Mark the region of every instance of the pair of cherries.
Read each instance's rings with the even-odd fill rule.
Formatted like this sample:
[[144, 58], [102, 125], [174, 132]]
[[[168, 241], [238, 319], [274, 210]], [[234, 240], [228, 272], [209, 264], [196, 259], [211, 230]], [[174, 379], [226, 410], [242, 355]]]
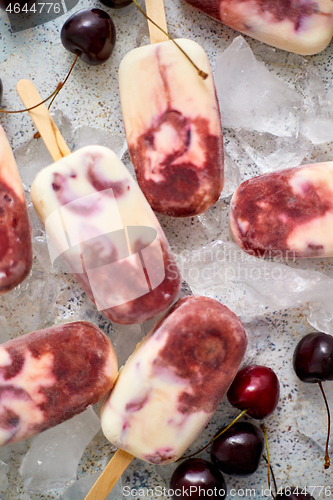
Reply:
[[[174, 472], [171, 479], [170, 486], [173, 490], [181, 489], [190, 491], [190, 486], [199, 486], [207, 491], [216, 491], [216, 496], [209, 497], [213, 500], [217, 498], [225, 498], [227, 490], [222, 473], [239, 476], [248, 476], [257, 470], [261, 459], [265, 444], [263, 432], [260, 428], [249, 422], [236, 422], [227, 430], [220, 435], [221, 429], [213, 441], [210, 454], [212, 463], [199, 458], [190, 458], [182, 462]], [[274, 371], [267, 367], [258, 365], [250, 365], [239, 371], [228, 391], [227, 397], [231, 405], [241, 410], [247, 410], [246, 413], [253, 418], [260, 420], [270, 415], [276, 408], [279, 398], [279, 381]], [[199, 500], [200, 496], [192, 495], [191, 500]]]
[[[175, 490], [179, 488], [188, 489], [194, 485], [206, 490], [225, 492], [218, 497], [222, 499], [226, 496], [226, 487], [222, 472], [232, 475], [245, 476], [250, 474], [258, 468], [264, 447], [264, 437], [260, 429], [248, 422], [237, 422], [214, 441], [211, 450], [211, 457], [212, 463], [197, 458], [185, 460], [177, 467], [171, 479], [170, 487]], [[236, 376], [227, 394], [229, 402], [237, 408], [242, 410], [247, 409], [247, 414], [254, 418], [261, 419], [271, 414], [277, 406], [279, 395], [279, 384], [275, 373], [267, 367], [254, 365], [243, 368]], [[325, 468], [329, 468], [328, 446], [330, 422], [329, 409], [322, 386], [322, 381], [333, 380], [333, 337], [324, 333], [316, 332], [304, 336], [295, 348], [293, 359], [293, 366], [296, 374], [301, 381], [308, 383], [318, 383], [323, 394], [328, 414], [328, 433], [325, 457]], [[291, 487], [281, 491], [276, 496], [278, 500], [315, 500], [308, 492], [300, 492], [299, 488]], [[198, 500], [193, 494], [190, 500]]]

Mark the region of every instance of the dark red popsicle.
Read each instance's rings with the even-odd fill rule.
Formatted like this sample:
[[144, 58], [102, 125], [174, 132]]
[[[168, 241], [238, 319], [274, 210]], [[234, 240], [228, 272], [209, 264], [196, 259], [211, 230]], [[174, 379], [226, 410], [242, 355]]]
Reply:
[[73, 322], [52, 327], [27, 334], [9, 341], [0, 346], [0, 446], [28, 438], [60, 423], [83, 411], [90, 405], [99, 401], [112, 387], [118, 372], [116, 354], [108, 338], [93, 324], [86, 322]]
[[31, 232], [24, 193], [14, 157], [4, 131], [0, 125], [0, 294], [6, 293], [21, 283], [28, 275], [31, 269], [32, 263], [32, 255]]

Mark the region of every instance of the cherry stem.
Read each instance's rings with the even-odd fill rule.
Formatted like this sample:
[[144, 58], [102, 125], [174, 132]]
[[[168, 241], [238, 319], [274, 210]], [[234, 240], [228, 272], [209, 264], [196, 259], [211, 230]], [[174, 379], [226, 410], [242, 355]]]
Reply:
[[3, 113], [12, 114], [17, 113], [21, 113], [32, 110], [36, 108], [45, 103], [53, 97], [55, 97], [61, 89], [63, 85], [62, 82], [60, 82], [54, 92], [48, 97], [39, 103], [29, 108], [24, 108], [26, 109], [16, 111], [6, 110], [0, 109], [0, 112]]
[[[272, 466], [268, 461], [267, 457], [265, 455], [261, 455], [269, 466], [270, 471], [272, 475], [273, 483], [274, 483], [275, 495], [277, 495], [277, 485], [275, 477]], [[272, 494], [273, 498], [275, 497]]]
[[276, 500], [276, 498], [271, 491], [270, 471], [271, 471], [270, 459], [268, 441], [267, 434], [267, 430], [265, 425], [263, 424], [262, 423], [261, 428], [264, 434], [265, 443], [266, 447], [267, 458], [266, 459], [268, 466], [267, 472], [268, 482], [268, 487], [274, 500]]
[[48, 107], [48, 111], [49, 110], [56, 97], [67, 81], [70, 76], [80, 54], [76, 52], [75, 57], [75, 58], [69, 71], [66, 77], [61, 86], [57, 91], [53, 97]]
[[327, 412], [328, 421], [327, 430], [327, 435], [325, 451], [325, 457], [324, 468], [325, 470], [329, 468], [330, 466], [330, 460], [328, 451], [330, 434], [330, 425], [331, 423], [329, 406], [327, 400], [321, 381], [318, 381], [318, 384], [322, 393], [324, 400]]
[[176, 462], [190, 458], [198, 454], [204, 450], [211, 444], [219, 437], [224, 433], [235, 423], [248, 411], [248, 409], [244, 409], [232, 422], [222, 429], [220, 433], [219, 433], [213, 438], [204, 446], [197, 451], [193, 453], [186, 456], [181, 457], [174, 462]]
[[149, 22], [150, 22], [156, 27], [175, 44], [178, 48], [189, 61], [197, 71], [199, 76], [204, 80], [208, 77], [208, 74], [200, 69], [189, 56], [172, 37], [167, 32], [151, 19], [139, 5], [136, 0], [132, 0], [133, 2], [136, 6]]
[[78, 52], [75, 56], [74, 62], [73, 63], [64, 81], [58, 83], [57, 87], [51, 95], [39, 103], [31, 107], [20, 110], [15, 111], [0, 109], [1, 114], [2, 113], [13, 114], [26, 112], [34, 109], [45, 103], [51, 99], [52, 99], [48, 107], [49, 110], [54, 100], [67, 81], [74, 67], [78, 57], [80, 57], [79, 56]]

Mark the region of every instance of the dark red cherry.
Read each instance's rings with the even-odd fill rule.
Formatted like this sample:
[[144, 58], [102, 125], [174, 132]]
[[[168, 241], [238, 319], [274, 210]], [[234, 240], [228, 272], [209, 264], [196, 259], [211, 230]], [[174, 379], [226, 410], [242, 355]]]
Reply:
[[101, 9], [94, 8], [76, 11], [64, 24], [61, 31], [61, 40], [64, 47], [69, 51], [75, 54], [79, 54], [80, 58], [86, 63], [90, 65], [98, 65], [104, 63], [110, 56], [116, 43], [116, 30], [113, 22], [109, 15]]
[[225, 482], [223, 476], [217, 467], [205, 460], [198, 458], [190, 458], [182, 462], [175, 470], [172, 475], [170, 482], [170, 487], [174, 492], [173, 498], [176, 500], [182, 500], [189, 497], [193, 500], [202, 500], [202, 498], [208, 498], [211, 500], [223, 500], [226, 496], [227, 491]]
[[333, 380], [333, 336], [320, 332], [315, 332], [306, 335], [301, 339], [294, 350], [293, 361], [293, 366], [296, 374], [301, 381], [308, 383], [318, 383], [323, 396], [326, 408], [328, 420], [324, 468], [327, 469], [330, 467], [330, 459], [328, 451], [330, 435], [330, 424], [331, 420], [329, 407], [322, 382], [328, 380]]
[[328, 380], [333, 380], [333, 336], [320, 332], [315, 332], [304, 336], [297, 345], [294, 352], [293, 361], [293, 366], [296, 374], [303, 382], [312, 383]]
[[125, 7], [131, 4], [132, 2], [132, 0], [100, 0], [104, 5], [111, 8], [120, 9]]
[[248, 409], [247, 414], [252, 417], [258, 419], [263, 419], [272, 413], [275, 409], [278, 403], [280, 390], [278, 378], [273, 370], [267, 367], [259, 365], [249, 365], [238, 372], [234, 380], [227, 393], [227, 397], [231, 405], [242, 410]]
[[241, 476], [247, 476], [255, 472], [259, 466], [264, 448], [265, 442], [263, 433], [261, 429], [249, 422], [236, 422], [232, 426], [213, 442], [211, 449], [211, 461], [223, 472], [230, 475]]
[[277, 496], [277, 500], [315, 500], [313, 496], [308, 492], [307, 493], [306, 488], [302, 488], [293, 486], [289, 487], [287, 487], [281, 491], [278, 492]]

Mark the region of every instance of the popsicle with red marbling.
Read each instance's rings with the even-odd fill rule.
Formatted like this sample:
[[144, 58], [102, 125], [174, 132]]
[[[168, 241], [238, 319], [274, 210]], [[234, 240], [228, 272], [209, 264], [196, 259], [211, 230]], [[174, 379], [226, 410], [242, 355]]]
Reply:
[[[158, 212], [177, 217], [188, 217], [201, 214], [211, 207], [218, 199], [223, 187], [223, 141], [220, 115], [212, 73], [207, 55], [199, 45], [191, 40], [177, 39], [177, 43], [200, 69], [209, 76], [205, 79], [201, 78], [197, 71], [176, 45], [170, 40], [140, 47], [129, 52], [122, 61], [119, 68], [119, 78], [120, 96], [123, 118], [129, 151], [134, 165], [139, 185], [153, 209]], [[163, 8], [163, 0], [154, 0], [153, 12], [157, 11], [156, 2]]]
[[118, 373], [116, 354], [110, 342], [103, 332], [91, 323], [85, 322], [74, 322], [48, 328], [21, 336], [0, 345], [0, 446], [28, 438], [60, 423], [83, 411], [90, 405], [97, 403], [112, 387]]
[[278, 257], [288, 259], [310, 257], [329, 257], [333, 255], [333, 161], [297, 167], [262, 175], [246, 181], [239, 186], [233, 196], [230, 209], [230, 225], [231, 233], [235, 241], [244, 251], [259, 257]]
[[32, 266], [32, 254], [31, 231], [23, 188], [14, 157], [4, 131], [0, 125], [0, 294], [6, 293], [21, 283], [28, 275]]
[[330, 42], [333, 34], [333, 3], [327, 0], [210, 0], [184, 0], [188, 3], [230, 27], [263, 42], [278, 48], [303, 55], [315, 54], [325, 49]]
[[135, 456], [152, 463], [163, 464], [174, 461], [179, 458], [201, 431], [213, 414], [236, 374], [245, 352], [247, 341], [245, 330], [240, 320], [226, 307], [215, 300], [206, 297], [190, 296], [178, 301], [143, 340], [122, 368], [116, 383], [101, 409], [101, 423], [104, 434], [113, 444]]
[[138, 186], [124, 165], [112, 151], [107, 148], [99, 146], [89, 146], [79, 150], [44, 169], [36, 176], [31, 189], [31, 199], [40, 218], [45, 225], [46, 231], [54, 245], [54, 259], [61, 254], [69, 269], [96, 306], [110, 319], [118, 323], [128, 324], [142, 322], [154, 317], [168, 308], [177, 296], [180, 286], [180, 275], [165, 236], [157, 219]]

